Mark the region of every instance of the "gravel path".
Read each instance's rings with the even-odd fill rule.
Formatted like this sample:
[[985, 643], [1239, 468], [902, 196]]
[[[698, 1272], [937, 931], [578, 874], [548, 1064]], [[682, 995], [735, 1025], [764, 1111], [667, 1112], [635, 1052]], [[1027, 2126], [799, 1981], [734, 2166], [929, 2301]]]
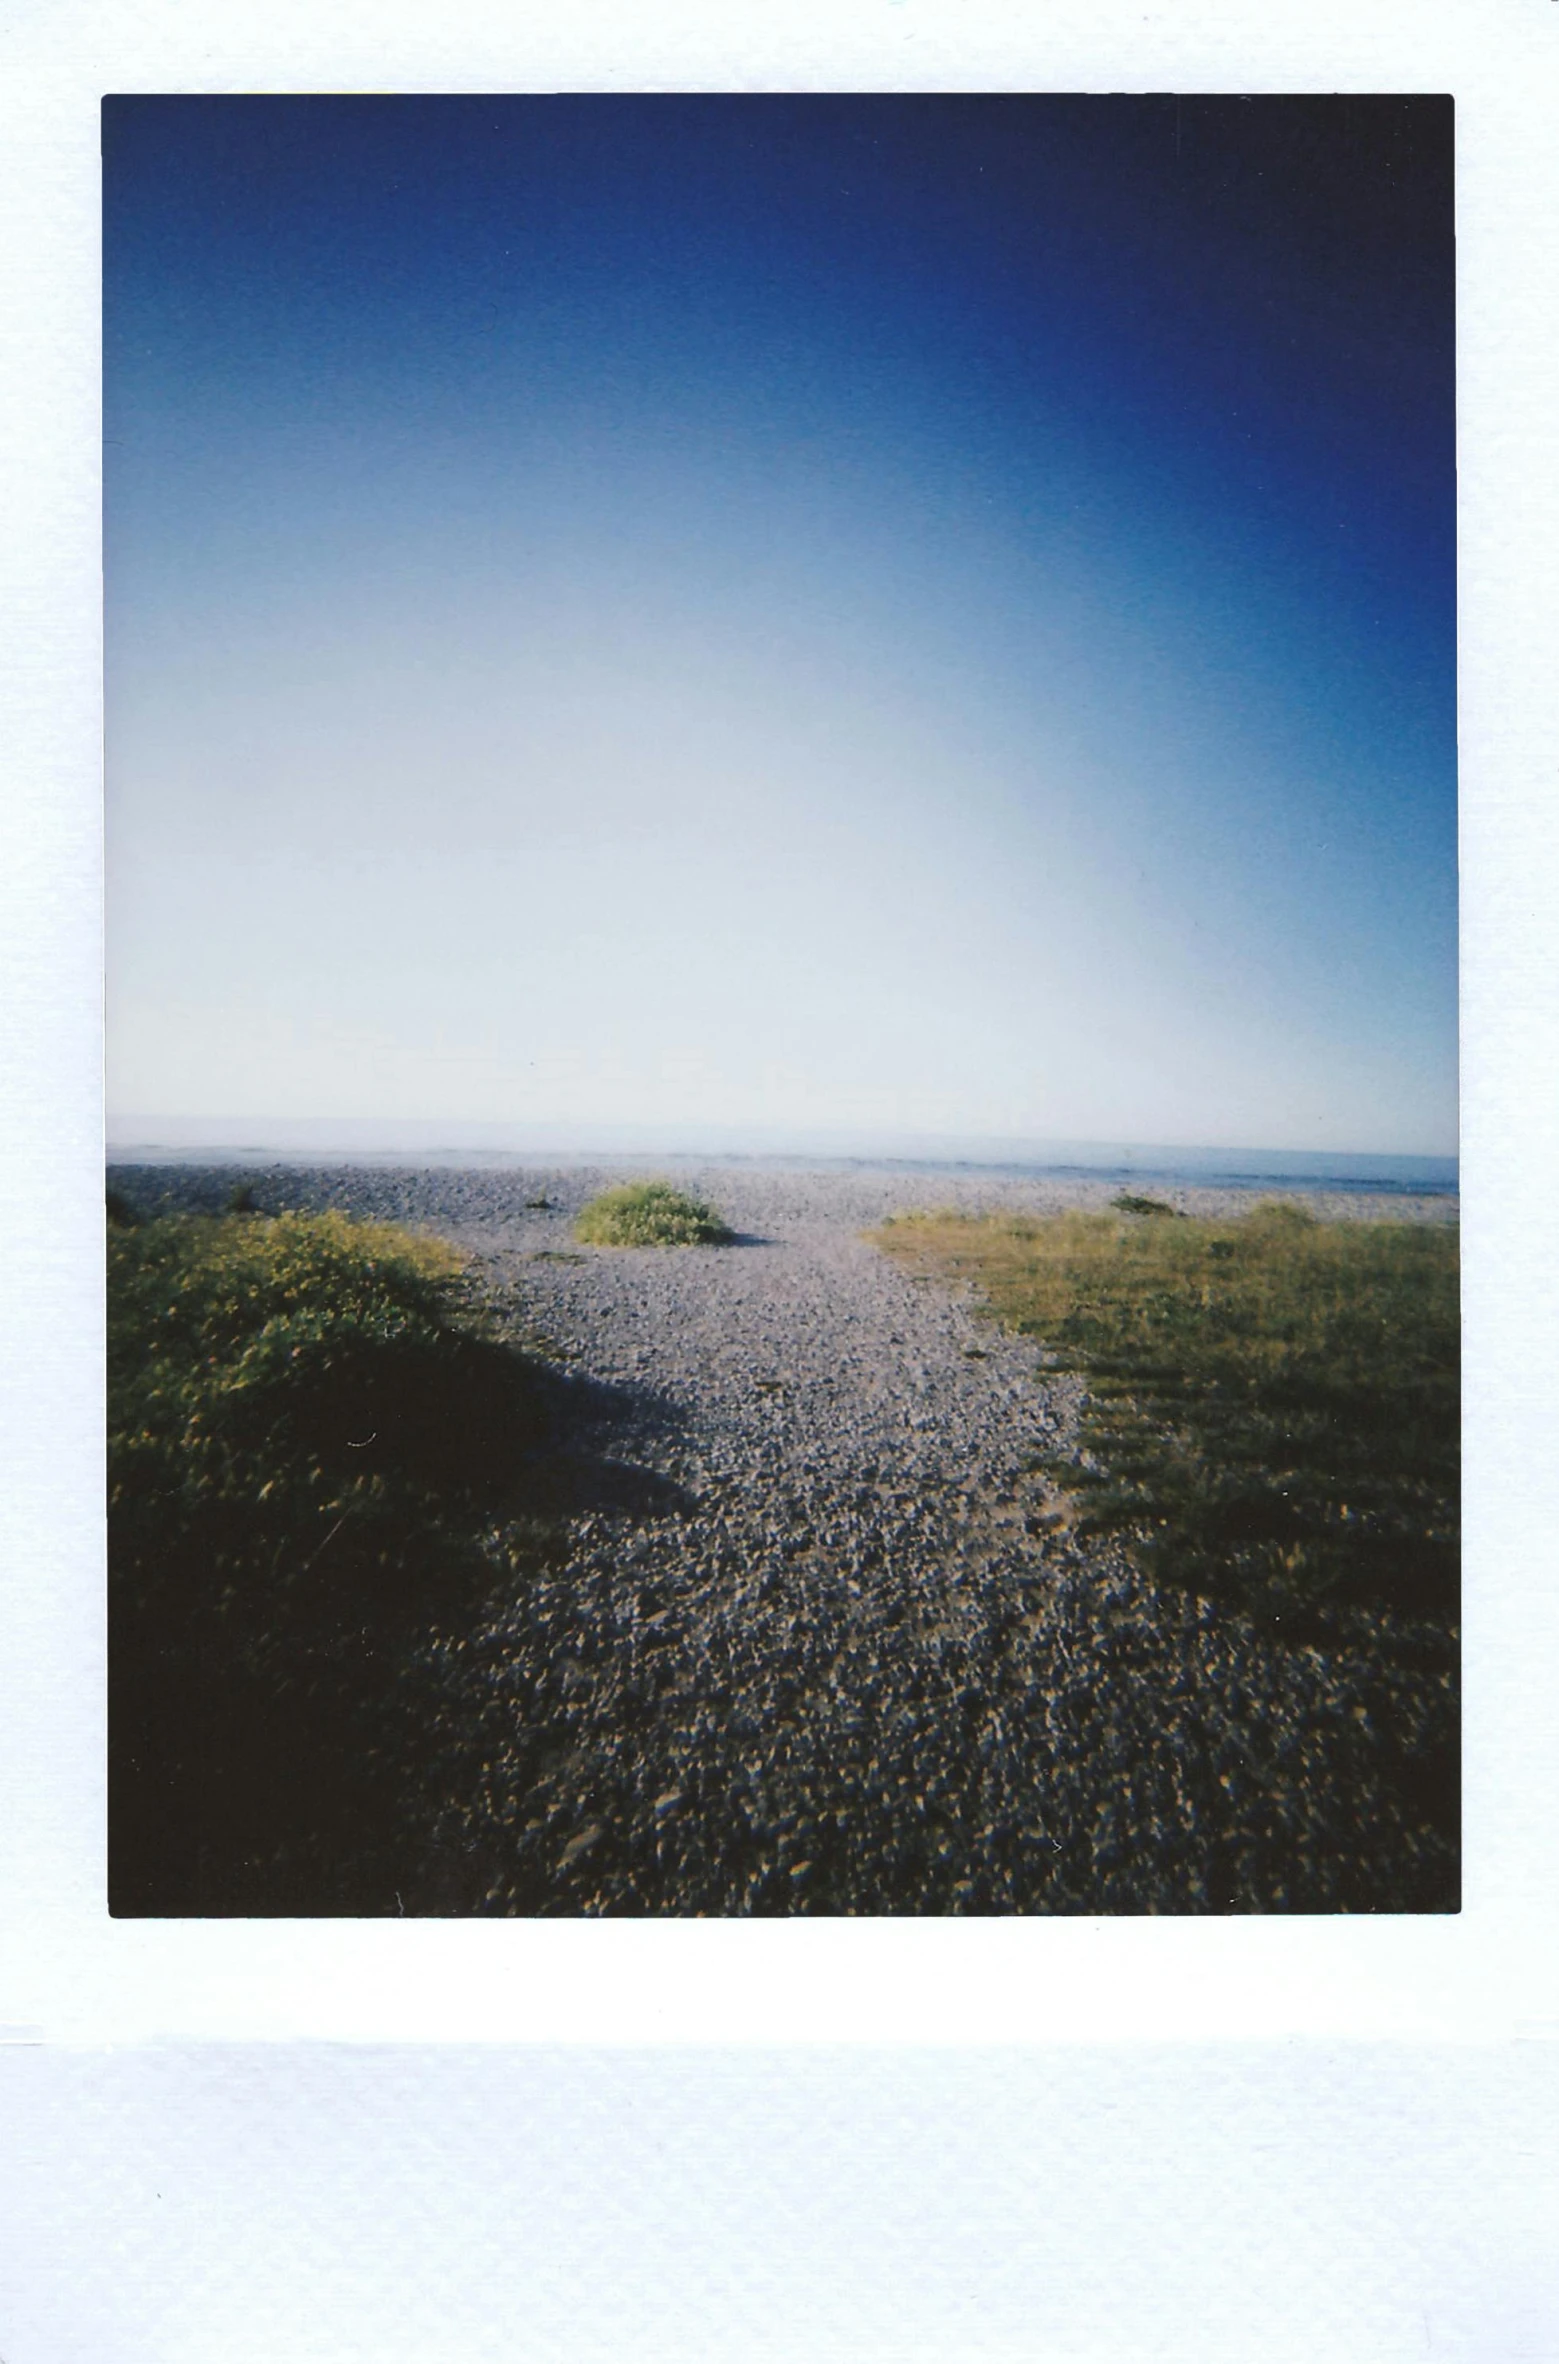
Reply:
[[[724, 1249], [585, 1251], [571, 1241], [571, 1216], [622, 1169], [253, 1171], [261, 1205], [329, 1203], [430, 1227], [470, 1250], [517, 1326], [546, 1338], [568, 1416], [552, 1450], [557, 1538], [538, 1572], [532, 1551], [470, 1629], [443, 1636], [436, 1668], [444, 1808], [406, 1910], [510, 1913], [1067, 1912], [1444, 1909], [1455, 1902], [1455, 1861], [1443, 1831], [1451, 1709], [1447, 1671], [1285, 1646], [1229, 1611], [1145, 1584], [1114, 1551], [1077, 1545], [1034, 1463], [1073, 1437], [1083, 1390], [939, 1284], [910, 1278], [860, 1236], [894, 1207], [1104, 1204], [1116, 1185], [864, 1171], [817, 1173], [735, 1165], [671, 1171], [718, 1206], [739, 1237]], [[220, 1204], [231, 1173], [130, 1172], [136, 1197]], [[1320, 1201], [1332, 1212], [1443, 1216], [1445, 1202]], [[1222, 1211], [1243, 1194], [1189, 1189], [1164, 1193], [1192, 1211]]]

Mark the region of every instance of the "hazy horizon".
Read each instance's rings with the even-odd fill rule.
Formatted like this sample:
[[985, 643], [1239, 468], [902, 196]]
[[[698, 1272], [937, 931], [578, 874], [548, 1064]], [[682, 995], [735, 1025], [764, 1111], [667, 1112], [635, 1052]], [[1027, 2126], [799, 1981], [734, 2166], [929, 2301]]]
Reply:
[[741, 1127], [688, 1128], [527, 1126], [366, 1120], [188, 1119], [135, 1115], [120, 1120], [108, 1143], [109, 1163], [200, 1162], [397, 1161], [545, 1166], [580, 1164], [895, 1166], [1049, 1172], [1071, 1170], [1197, 1179], [1220, 1176], [1299, 1184], [1352, 1181], [1365, 1188], [1458, 1190], [1460, 1161], [1453, 1155], [1310, 1150], [1281, 1145], [1124, 1141]]
[[105, 106], [110, 1131], [148, 1109], [162, 1122], [927, 1137], [1444, 1156], [1456, 1150], [1453, 262], [1449, 101], [889, 98], [133, 99]]

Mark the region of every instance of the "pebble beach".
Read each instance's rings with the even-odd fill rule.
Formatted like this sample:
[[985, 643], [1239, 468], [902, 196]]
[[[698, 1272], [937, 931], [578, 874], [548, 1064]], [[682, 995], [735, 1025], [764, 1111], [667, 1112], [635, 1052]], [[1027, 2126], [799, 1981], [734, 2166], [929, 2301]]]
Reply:
[[[549, 1365], [561, 1409], [546, 1478], [551, 1541], [461, 1627], [438, 1633], [425, 1669], [439, 1795], [401, 1909], [443, 1914], [1144, 1913], [1407, 1911], [1455, 1907], [1455, 1856], [1413, 1770], [1453, 1746], [1454, 1707], [1444, 1667], [1287, 1645], [1226, 1608], [1143, 1581], [1118, 1550], [1077, 1540], [1038, 1463], [1074, 1438], [1083, 1386], [943, 1284], [908, 1275], [863, 1236], [891, 1213], [932, 1206], [1036, 1212], [1109, 1203], [1116, 1181], [860, 1167], [813, 1171], [745, 1162], [648, 1167], [712, 1202], [737, 1236], [728, 1247], [584, 1249], [571, 1236], [579, 1207], [634, 1167], [119, 1166], [112, 1179], [143, 1211], [221, 1206], [240, 1177], [266, 1211], [330, 1206], [435, 1232], [467, 1252], [499, 1321]], [[1455, 1214], [1454, 1199], [1307, 1192], [1316, 1213], [1434, 1222]], [[1153, 1185], [1187, 1212], [1227, 1214], [1268, 1193]]]

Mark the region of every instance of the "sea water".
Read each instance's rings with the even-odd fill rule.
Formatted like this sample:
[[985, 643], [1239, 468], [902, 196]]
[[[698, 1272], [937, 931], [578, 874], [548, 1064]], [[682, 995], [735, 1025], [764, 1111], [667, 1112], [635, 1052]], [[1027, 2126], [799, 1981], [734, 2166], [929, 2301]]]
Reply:
[[111, 1164], [310, 1164], [413, 1165], [499, 1169], [574, 1164], [747, 1165], [805, 1171], [883, 1171], [1232, 1188], [1455, 1196], [1459, 1188], [1459, 1161], [1453, 1156], [1062, 1141], [938, 1141], [899, 1137], [841, 1143], [836, 1137], [701, 1133], [587, 1130], [567, 1138], [555, 1127], [526, 1136], [494, 1126], [376, 1125], [366, 1121], [257, 1124], [131, 1119], [117, 1126], [108, 1151]]

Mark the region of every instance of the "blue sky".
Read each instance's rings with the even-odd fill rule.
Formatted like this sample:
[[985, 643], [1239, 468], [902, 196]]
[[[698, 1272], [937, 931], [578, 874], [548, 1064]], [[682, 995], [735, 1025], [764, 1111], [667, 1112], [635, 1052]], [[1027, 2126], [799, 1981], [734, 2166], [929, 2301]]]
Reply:
[[110, 1108], [113, 1117], [497, 1124], [694, 1143], [708, 1134], [1058, 1138], [1434, 1153], [1455, 1147], [1454, 453], [1449, 101], [639, 97], [409, 100], [118, 99], [105, 109]]

